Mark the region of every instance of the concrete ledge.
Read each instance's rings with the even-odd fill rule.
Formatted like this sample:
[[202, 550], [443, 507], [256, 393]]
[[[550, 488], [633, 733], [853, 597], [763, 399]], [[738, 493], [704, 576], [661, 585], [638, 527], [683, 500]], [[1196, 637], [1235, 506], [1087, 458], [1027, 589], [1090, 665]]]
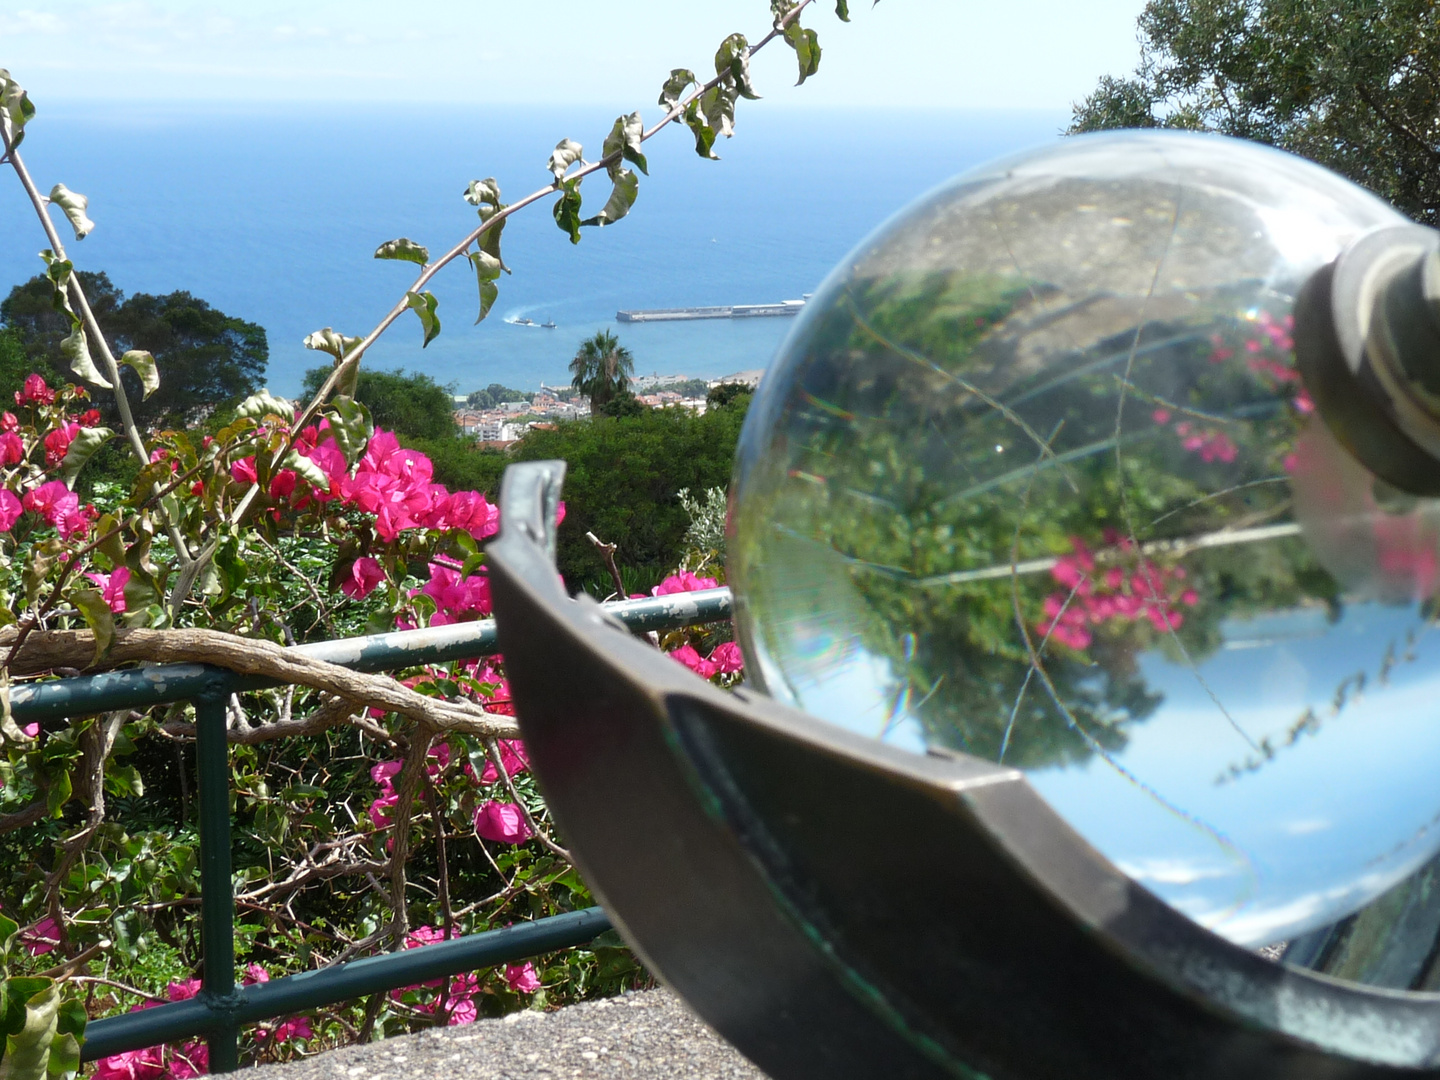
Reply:
[[304, 1061], [245, 1071], [252, 1080], [395, 1080], [402, 1077], [440, 1078], [458, 1076], [471, 1080], [612, 1080], [766, 1080], [763, 1074], [691, 1014], [669, 990], [659, 989], [578, 1005], [550, 1013], [528, 1012], [329, 1052]]

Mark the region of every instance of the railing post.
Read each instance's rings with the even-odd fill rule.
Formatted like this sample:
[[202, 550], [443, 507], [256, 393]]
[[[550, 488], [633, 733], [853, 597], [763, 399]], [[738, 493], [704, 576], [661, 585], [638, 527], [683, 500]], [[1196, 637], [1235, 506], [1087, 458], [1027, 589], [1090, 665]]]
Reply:
[[[227, 694], [212, 692], [195, 699], [200, 848], [203, 973], [203, 994], [209, 1007], [228, 1018], [235, 1003], [234, 906], [232, 883], [230, 792], [226, 714]], [[237, 1027], [228, 1021], [208, 1034], [209, 1072], [216, 1073], [232, 1071], [238, 1067]]]

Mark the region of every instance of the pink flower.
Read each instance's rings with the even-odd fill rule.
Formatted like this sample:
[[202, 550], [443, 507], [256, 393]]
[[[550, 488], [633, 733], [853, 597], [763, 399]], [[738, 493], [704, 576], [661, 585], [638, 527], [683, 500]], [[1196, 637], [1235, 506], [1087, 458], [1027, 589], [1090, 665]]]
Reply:
[[41, 485], [26, 493], [23, 500], [23, 508], [41, 516], [52, 525], [59, 525], [66, 516], [77, 511], [79, 507], [79, 497], [70, 491], [63, 481], [55, 480]]
[[1172, 415], [1170, 409], [1158, 408], [1152, 412], [1152, 418], [1156, 424], [1164, 424], [1168, 423]]
[[258, 482], [258, 476], [254, 455], [231, 462], [230, 471], [233, 480], [237, 483], [248, 485], [253, 485]]
[[688, 643], [668, 653], [670, 657], [703, 677], [708, 679], [718, 672], [718, 665], [701, 657], [697, 651]]
[[718, 580], [711, 578], [700, 577], [688, 571], [682, 570], [668, 577], [652, 590], [652, 595], [659, 596], [715, 588]]
[[402, 770], [403, 763], [399, 761], [385, 761], [372, 766], [370, 773], [372, 781], [387, 791], [393, 788], [392, 778]]
[[8, 489], [0, 489], [0, 532], [9, 532], [23, 512], [23, 506], [20, 500]]
[[0, 465], [16, 465], [25, 457], [25, 449], [23, 440], [17, 432], [10, 430], [0, 433]]
[[0, 431], [7, 432], [12, 432], [18, 429], [19, 422], [17, 417], [8, 410], [0, 414]]
[[33, 404], [49, 405], [55, 401], [55, 391], [48, 387], [43, 378], [37, 374], [33, 373], [26, 377], [23, 384], [22, 390], [15, 393], [15, 400], [18, 407]]
[[712, 663], [716, 664], [718, 673], [725, 674], [742, 671], [744, 667], [744, 660], [739, 646], [734, 642], [724, 642], [713, 650], [709, 659]]
[[31, 955], [41, 955], [52, 951], [60, 942], [60, 933], [59, 926], [52, 917], [47, 916], [30, 929], [21, 934], [20, 941]]
[[128, 566], [118, 566], [111, 574], [88, 573], [84, 575], [100, 587], [103, 598], [114, 613], [126, 612], [124, 589], [131, 575]]
[[372, 801], [368, 811], [373, 826], [377, 829], [388, 827], [393, 821], [386, 812], [398, 804], [399, 795], [392, 791]]
[[186, 1080], [204, 1075], [208, 1072], [208, 1047], [200, 1041], [184, 1044], [180, 1052], [175, 1054], [169, 1065], [170, 1075], [175, 1080]]
[[482, 838], [502, 843], [520, 844], [533, 835], [518, 805], [491, 801], [483, 804], [477, 809], [474, 820], [475, 830]]
[[44, 441], [46, 464], [52, 467], [61, 463], [65, 457], [71, 443], [79, 432], [80, 426], [76, 423], [64, 423], [45, 436]]
[[191, 978], [168, 984], [167, 989], [167, 997], [172, 1002], [187, 1000], [196, 996], [202, 988], [202, 982], [198, 979]]
[[157, 1046], [102, 1058], [96, 1064], [93, 1080], [162, 1080], [167, 1071], [162, 1062], [162, 1048]]
[[273, 1039], [275, 1043], [282, 1043], [299, 1039], [310, 1039], [314, 1037], [314, 1033], [310, 1021], [307, 1017], [297, 1017], [283, 1022], [275, 1028]]
[[[529, 768], [528, 755], [522, 740], [500, 740], [498, 744], [502, 763], [507, 773], [513, 778]], [[494, 783], [500, 776], [494, 762], [487, 759], [486, 764], [479, 778], [482, 784]]]
[[246, 966], [242, 980], [243, 985], [252, 985], [266, 983], [271, 980], [268, 972], [259, 963], [252, 963]]
[[541, 981], [532, 963], [528, 961], [520, 965], [505, 965], [503, 977], [508, 986], [513, 990], [520, 993], [533, 993], [541, 988]]
[[461, 620], [468, 616], [482, 616], [490, 614], [491, 606], [488, 576], [483, 572], [461, 579], [458, 572], [432, 562], [429, 566], [431, 576], [430, 581], [419, 591], [435, 600], [437, 613], [430, 625], [442, 625]]
[[341, 584], [341, 591], [352, 599], [361, 600], [368, 596], [376, 586], [386, 579], [385, 571], [378, 561], [368, 556], [361, 556], [352, 563], [350, 570]]
[[98, 426], [101, 421], [101, 415], [99, 410], [92, 408], [81, 414], [78, 421], [83, 428], [90, 428]]

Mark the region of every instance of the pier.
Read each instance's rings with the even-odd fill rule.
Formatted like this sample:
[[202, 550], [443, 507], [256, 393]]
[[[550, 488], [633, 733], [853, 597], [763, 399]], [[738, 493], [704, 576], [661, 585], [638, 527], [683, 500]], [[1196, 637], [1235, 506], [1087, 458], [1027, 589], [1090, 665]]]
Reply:
[[655, 321], [673, 321], [707, 319], [795, 316], [805, 305], [806, 299], [786, 300], [777, 303], [637, 310], [617, 310], [616, 321], [627, 323]]

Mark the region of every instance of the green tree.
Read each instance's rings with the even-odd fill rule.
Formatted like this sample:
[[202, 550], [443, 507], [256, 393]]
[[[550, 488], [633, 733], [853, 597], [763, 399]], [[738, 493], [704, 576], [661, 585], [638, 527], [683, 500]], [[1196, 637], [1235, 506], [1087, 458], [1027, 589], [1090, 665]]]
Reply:
[[1424, 224], [1440, 222], [1440, 42], [1434, 4], [1427, 0], [1149, 0], [1138, 22], [1143, 58], [1131, 78], [1102, 78], [1096, 90], [1074, 109], [1071, 133], [1130, 127], [1165, 127], [1206, 130], [1267, 143], [1312, 159], [1364, 185]]
[[[268, 358], [268, 344], [263, 327], [228, 315], [189, 293], [181, 290], [163, 296], [139, 293], [126, 298], [105, 273], [77, 272], [101, 328], [117, 353], [136, 348], [153, 354], [162, 373], [160, 388], [144, 401], [138, 377], [128, 367], [122, 373], [136, 419], [143, 426], [183, 425], [195, 421], [224, 406], [234, 404], [262, 387]], [[70, 369], [60, 353], [60, 341], [71, 332], [68, 316], [53, 305], [51, 283], [41, 275], [15, 287], [0, 305], [0, 317], [17, 338], [32, 370], [67, 373]], [[96, 395], [97, 404], [105, 413], [113, 410], [108, 394]]]
[[592, 411], [603, 414], [605, 405], [613, 398], [629, 394], [629, 383], [634, 370], [633, 357], [629, 350], [620, 344], [617, 336], [608, 331], [601, 331], [582, 343], [569, 368], [572, 374], [572, 386], [591, 401]]
[[467, 406], [478, 409], [493, 409], [506, 402], [522, 401], [532, 401], [535, 395], [533, 391], [516, 390], [497, 383], [492, 383], [486, 388], [472, 392], [467, 397]]
[[[389, 371], [374, 371], [361, 368], [354, 397], [367, 407], [376, 426], [411, 438], [442, 440], [456, 435], [452, 389], [438, 384], [428, 375], [417, 372], [407, 373], [400, 369]], [[306, 398], [313, 397], [332, 370], [328, 366], [306, 371], [302, 393]]]
[[736, 406], [740, 408], [742, 412], [746, 409], [753, 394], [753, 388], [743, 383], [723, 383], [710, 389], [706, 395], [707, 407], [712, 409]]
[[595, 582], [602, 595], [610, 591], [606, 569], [585, 533], [592, 531], [603, 540], [618, 545], [617, 559], [643, 582], [656, 583], [679, 563], [690, 519], [677, 494], [684, 488], [694, 492], [728, 485], [744, 409], [723, 409], [698, 416], [681, 408], [643, 409], [635, 416], [560, 423], [553, 430], [533, 429], [512, 450], [509, 460], [563, 459], [569, 464], [565, 484], [567, 515], [559, 534], [558, 565], [573, 589]]

